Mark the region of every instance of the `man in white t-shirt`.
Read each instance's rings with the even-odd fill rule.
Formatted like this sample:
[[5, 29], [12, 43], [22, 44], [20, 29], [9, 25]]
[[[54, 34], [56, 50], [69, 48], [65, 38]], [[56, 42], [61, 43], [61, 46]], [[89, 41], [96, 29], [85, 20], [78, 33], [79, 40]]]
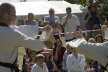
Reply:
[[[80, 22], [77, 16], [72, 14], [71, 12], [72, 12], [71, 8], [69, 7], [67, 7], [66, 10], [66, 17], [65, 15], [62, 19], [62, 25], [64, 29], [64, 32], [72, 32], [76, 31], [78, 25], [80, 25]], [[74, 38], [70, 35], [65, 35], [66, 40], [69, 41], [73, 39]]]

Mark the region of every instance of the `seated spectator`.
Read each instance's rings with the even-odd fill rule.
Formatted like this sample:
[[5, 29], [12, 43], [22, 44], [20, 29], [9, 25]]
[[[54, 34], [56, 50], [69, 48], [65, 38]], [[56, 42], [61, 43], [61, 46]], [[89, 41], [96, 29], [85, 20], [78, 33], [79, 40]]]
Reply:
[[87, 67], [85, 71], [86, 72], [95, 72], [95, 69], [93, 67], [92, 62], [87, 62]]
[[94, 61], [92, 65], [93, 65], [93, 67], [95, 70], [95, 72], [101, 72], [101, 68], [100, 64], [96, 61]]
[[52, 53], [48, 52], [42, 52], [42, 53], [45, 57], [45, 62], [48, 68], [49, 72], [56, 72], [58, 69], [53, 59]]
[[103, 36], [101, 34], [97, 34], [99, 35], [96, 35], [95, 39], [97, 43], [103, 43], [104, 41]]
[[104, 29], [108, 28], [108, 26], [106, 24], [102, 24], [104, 25], [101, 25], [101, 29], [106, 30]]
[[31, 72], [32, 67], [35, 63], [35, 58], [36, 52], [29, 49], [27, 49], [28, 53], [25, 58], [25, 65], [27, 72]]
[[90, 38], [89, 37], [88, 42], [96, 43], [96, 42], [95, 38]]
[[41, 54], [37, 54], [39, 55], [36, 55], [35, 59], [35, 63], [32, 68], [31, 72], [48, 72], [48, 69], [44, 61], [45, 59], [45, 57]]

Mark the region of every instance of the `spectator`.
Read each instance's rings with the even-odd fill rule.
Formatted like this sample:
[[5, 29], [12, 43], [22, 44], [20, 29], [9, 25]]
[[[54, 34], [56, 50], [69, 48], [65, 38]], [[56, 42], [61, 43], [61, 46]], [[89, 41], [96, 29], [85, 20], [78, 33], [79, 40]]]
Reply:
[[53, 34], [57, 33], [61, 31], [60, 25], [60, 21], [58, 16], [55, 15], [55, 10], [52, 8], [50, 8], [49, 11], [49, 16], [45, 16], [44, 19], [44, 23], [50, 25], [51, 26], [53, 30]]
[[99, 29], [100, 27], [101, 22], [100, 17], [98, 13], [98, 12], [97, 8], [95, 4], [91, 4], [93, 5], [88, 6], [88, 11], [86, 15], [85, 14], [85, 18], [84, 18], [87, 30]]
[[72, 47], [72, 46], [69, 42], [69, 46], [70, 44], [72, 49], [72, 54], [68, 55], [66, 63], [67, 68], [68, 72], [84, 72], [85, 66], [85, 59], [84, 55], [78, 53], [78, 51], [76, 47]]
[[87, 63], [87, 68], [85, 72], [95, 72], [95, 68], [94, 70], [92, 63], [90, 62]]
[[37, 25], [36, 21], [32, 19], [34, 18], [34, 17], [33, 13], [28, 13], [28, 19], [26, 20], [25, 21], [24, 25]]
[[106, 17], [103, 24], [101, 24], [102, 34], [104, 40], [105, 38], [105, 31], [107, 30], [108, 26], [108, 17]]
[[63, 57], [62, 66], [63, 72], [67, 72], [66, 63], [68, 55], [70, 55], [72, 53], [71, 48], [67, 42], [66, 47], [66, 51], [64, 53]]
[[105, 30], [106, 29], [108, 28], [107, 24], [106, 23], [102, 25], [101, 24], [101, 29]]
[[53, 59], [52, 53], [48, 52], [42, 52], [42, 55], [43, 53], [45, 57], [45, 61], [48, 68], [49, 72], [54, 72], [58, 70], [58, 69]]
[[0, 6], [0, 35], [1, 33], [0, 38], [1, 42], [0, 43], [1, 48], [0, 49], [1, 49], [0, 52], [0, 71], [3, 72], [11, 72], [13, 71], [18, 72], [18, 70], [16, 70], [17, 66], [16, 67], [16, 62], [18, 50], [18, 47], [24, 47], [32, 49], [36, 49], [34, 50], [39, 51], [43, 49], [43, 43], [37, 39], [33, 39], [33, 38], [27, 36], [21, 32], [15, 29], [12, 29], [10, 26], [10, 25], [15, 24], [16, 16], [16, 12], [15, 8], [12, 4], [6, 3], [2, 3]]
[[55, 38], [54, 49], [53, 53], [54, 57], [54, 60], [60, 72], [62, 69], [62, 67], [63, 55], [65, 51], [65, 49], [62, 44], [62, 41], [61, 41], [59, 36], [57, 35], [55, 35], [54, 38]]
[[99, 35], [96, 35], [95, 39], [97, 43], [103, 43], [104, 41], [104, 39], [102, 35], [101, 34], [97, 34]]
[[89, 38], [88, 42], [96, 43], [96, 42], [95, 38]]
[[101, 72], [101, 68], [100, 64], [96, 61], [93, 62], [93, 67], [95, 71], [96, 72]]
[[[27, 57], [26, 62], [26, 63], [27, 69], [26, 67], [27, 71], [27, 72], [31, 72], [32, 67], [35, 63], [35, 60], [36, 52], [31, 50], [31, 52], [29, 54], [30, 58], [29, 56], [29, 60]], [[28, 63], [27, 61], [28, 59]]]
[[41, 54], [37, 54], [39, 55], [36, 55], [35, 59], [35, 63], [32, 68], [32, 71], [30, 72], [48, 72], [48, 69], [44, 61], [45, 59], [45, 57]]
[[[62, 19], [62, 25], [65, 33], [66, 32], [72, 32], [76, 31], [78, 25], [80, 25], [80, 22], [77, 16], [71, 13], [72, 11], [70, 7], [67, 7], [66, 10], [66, 17], [65, 15]], [[73, 39], [74, 38], [70, 35], [65, 35], [66, 42], [67, 41], [69, 41]]]
[[106, 20], [105, 23], [102, 25], [101, 26], [103, 39], [106, 40], [105, 35], [106, 30], [107, 31], [108, 26], [108, 22]]
[[[60, 23], [59, 25], [60, 21], [59, 23], [59, 17], [57, 16], [55, 16], [55, 12], [54, 9], [50, 8], [52, 9], [49, 9], [49, 15], [44, 17], [44, 24], [49, 26], [49, 29], [46, 31], [42, 31], [42, 37], [41, 36], [42, 40], [46, 46], [48, 48], [52, 48], [53, 46], [53, 41], [54, 43], [53, 36], [54, 34], [60, 32]], [[43, 36], [45, 38], [42, 38]]]
[[[100, 25], [102, 20], [101, 19], [96, 6], [95, 4], [92, 4], [88, 6], [88, 11], [86, 15], [85, 14], [84, 23], [87, 30], [100, 29], [102, 27]], [[91, 37], [92, 37], [96, 35], [97, 33], [96, 32], [92, 34], [93, 33], [90, 33], [88, 34], [90, 38]]]

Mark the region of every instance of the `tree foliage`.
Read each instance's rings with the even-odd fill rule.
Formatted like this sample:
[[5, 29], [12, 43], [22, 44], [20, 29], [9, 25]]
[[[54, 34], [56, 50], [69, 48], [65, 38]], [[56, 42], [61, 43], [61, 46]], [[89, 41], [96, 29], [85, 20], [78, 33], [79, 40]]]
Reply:
[[[108, 14], [108, 0], [95, 0], [96, 2], [96, 6], [97, 4], [98, 8], [102, 14], [106, 14], [104, 15]], [[87, 6], [89, 3], [95, 1], [93, 0], [67, 0], [65, 1], [69, 2], [73, 4], [80, 4], [84, 6]]]
[[84, 6], [85, 6], [87, 1], [85, 0], [64, 0], [66, 1], [73, 4], [80, 4]]
[[99, 8], [102, 14], [103, 13], [104, 14], [108, 14], [108, 0], [98, 0], [96, 3]]

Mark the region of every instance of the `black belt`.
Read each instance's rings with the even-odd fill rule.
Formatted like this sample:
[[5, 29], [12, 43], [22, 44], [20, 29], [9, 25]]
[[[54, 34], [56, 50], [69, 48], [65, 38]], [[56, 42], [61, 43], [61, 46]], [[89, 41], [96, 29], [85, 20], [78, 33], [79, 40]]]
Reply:
[[7, 67], [5, 68], [10, 68], [12, 72], [15, 71], [15, 72], [19, 72], [19, 70], [16, 64], [16, 62], [17, 58], [13, 64], [9, 63], [0, 62], [0, 66]]
[[17, 68], [16, 64], [13, 64], [0, 62], [0, 66], [7, 67], [5, 68], [10, 68], [12, 72], [15, 71], [15, 72], [19, 72], [18, 68]]
[[106, 70], [108, 66], [108, 62], [105, 66]]
[[7, 67], [8, 68], [9, 67], [10, 68], [14, 65], [9, 63], [0, 62], [0, 66]]

